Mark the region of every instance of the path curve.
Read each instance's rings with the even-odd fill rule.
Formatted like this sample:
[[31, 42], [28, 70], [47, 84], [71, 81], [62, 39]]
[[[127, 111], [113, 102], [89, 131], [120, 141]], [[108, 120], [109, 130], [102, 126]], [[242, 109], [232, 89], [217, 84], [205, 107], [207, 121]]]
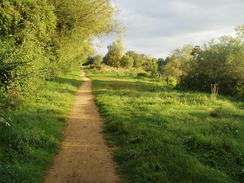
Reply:
[[88, 78], [84, 74], [82, 71], [83, 83], [78, 92], [74, 104], [73, 108], [69, 115], [67, 128], [64, 133], [64, 139], [62, 143], [60, 152], [54, 160], [53, 167], [49, 171], [45, 179], [44, 183], [115, 183], [119, 180], [115, 173], [115, 165], [108, 147], [105, 145], [105, 141], [103, 137], [102, 130], [103, 121], [99, 114], [98, 109], [95, 103], [91, 87], [93, 82]]

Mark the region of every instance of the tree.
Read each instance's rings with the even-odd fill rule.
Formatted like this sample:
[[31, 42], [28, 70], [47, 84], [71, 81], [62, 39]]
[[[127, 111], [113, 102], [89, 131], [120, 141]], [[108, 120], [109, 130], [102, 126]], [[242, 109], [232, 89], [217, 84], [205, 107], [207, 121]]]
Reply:
[[143, 65], [144, 70], [148, 72], [153, 76], [156, 76], [158, 73], [158, 66], [157, 59], [153, 58], [147, 58], [147, 63], [146, 61]]
[[100, 67], [103, 61], [103, 57], [101, 55], [97, 55], [95, 56], [94, 57], [94, 61], [93, 65], [96, 67]]
[[120, 67], [120, 62], [123, 55], [124, 50], [123, 39], [121, 36], [119, 39], [114, 42], [110, 45], [108, 47], [108, 52], [104, 58], [104, 63], [110, 66], [115, 67]]
[[185, 45], [182, 49], [178, 49], [174, 50], [172, 54], [166, 60], [166, 64], [162, 69], [161, 73], [167, 77], [172, 77], [178, 81], [179, 82], [191, 69], [193, 63], [192, 61], [193, 57], [192, 53], [193, 47], [192, 45]]
[[241, 32], [237, 32], [238, 37], [223, 36], [217, 40], [213, 40], [206, 43], [200, 50], [197, 54], [194, 54], [194, 57], [190, 63], [190, 69], [186, 70], [179, 84], [184, 87], [209, 91], [211, 85], [218, 85], [221, 93], [231, 94], [237, 96], [244, 96], [244, 59], [244, 40], [241, 36]]
[[197, 57], [200, 53], [202, 51], [200, 46], [195, 46], [192, 50], [191, 55], [195, 57]]
[[111, 4], [111, 0], [48, 0], [19, 0], [9, 1], [0, 1], [0, 81], [0, 86], [11, 92], [27, 95], [28, 91], [34, 91], [43, 84], [46, 79], [50, 79], [57, 76], [62, 72], [67, 72], [86, 60], [87, 55], [95, 53], [92, 47], [92, 41], [95, 36], [101, 36], [107, 34], [115, 29], [115, 22], [113, 17], [115, 13], [115, 9]]
[[63, 71], [70, 70], [70, 66], [79, 64], [86, 59], [86, 55], [91, 54], [95, 54], [92, 45], [92, 41], [95, 36], [101, 36], [111, 32], [115, 29], [115, 23], [114, 18], [115, 10], [111, 4], [111, 0], [78, 0], [51, 0], [51, 4], [53, 4], [55, 8], [55, 14], [57, 18], [57, 30], [53, 38], [53, 44], [54, 56], [56, 57], [56, 61], [59, 66]]
[[244, 38], [244, 25], [239, 25], [241, 26], [238, 26], [235, 28], [236, 34], [240, 40], [241, 38], [242, 42]]
[[157, 62], [158, 64], [158, 71], [161, 71], [163, 67], [166, 63], [164, 59], [165, 58], [159, 58]]
[[128, 56], [132, 57], [134, 61], [133, 67], [138, 68], [142, 66], [147, 60], [147, 59], [146, 55], [142, 54], [139, 54], [134, 51], [129, 51], [125, 54]]
[[0, 59], [0, 86], [5, 88], [6, 92], [14, 94], [16, 96], [23, 94], [27, 95], [37, 89], [43, 82], [43, 78], [46, 78], [48, 74], [47, 68], [49, 67], [49, 52], [51, 37], [55, 33], [56, 18], [52, 6], [48, 4], [45, 0], [40, 1], [28, 0], [16, 0], [14, 1], [1, 1], [0, 4]]
[[103, 61], [103, 56], [99, 55], [94, 55], [96, 56], [88, 56], [87, 61], [82, 65], [86, 66], [90, 65], [88, 66], [93, 66], [97, 68], [100, 68]]
[[134, 61], [132, 57], [125, 55], [121, 58], [120, 62], [120, 66], [126, 68], [131, 68], [133, 65]]

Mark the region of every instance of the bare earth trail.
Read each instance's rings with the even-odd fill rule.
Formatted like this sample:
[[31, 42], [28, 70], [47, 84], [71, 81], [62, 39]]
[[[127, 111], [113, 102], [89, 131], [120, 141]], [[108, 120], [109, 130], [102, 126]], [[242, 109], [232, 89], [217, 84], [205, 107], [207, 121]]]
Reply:
[[44, 183], [116, 183], [119, 179], [115, 172], [115, 168], [109, 148], [105, 145], [105, 141], [103, 137], [102, 130], [103, 122], [99, 114], [98, 109], [94, 101], [94, 97], [92, 94], [92, 81], [83, 75], [84, 81], [77, 94], [75, 102], [72, 110], [70, 113], [68, 120], [68, 125], [64, 133], [64, 139], [62, 143], [60, 152], [55, 159], [52, 167], [49, 171], [45, 179]]

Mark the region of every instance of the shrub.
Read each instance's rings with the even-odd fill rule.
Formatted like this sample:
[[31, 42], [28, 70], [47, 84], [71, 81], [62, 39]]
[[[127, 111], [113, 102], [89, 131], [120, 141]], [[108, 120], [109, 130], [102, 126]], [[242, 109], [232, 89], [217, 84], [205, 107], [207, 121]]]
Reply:
[[[211, 84], [217, 84], [219, 88], [219, 93], [233, 95], [237, 97], [243, 97], [243, 86], [244, 59], [244, 44], [243, 40], [239, 37], [223, 36], [217, 40], [211, 41], [205, 44], [198, 54], [195, 55], [193, 59], [188, 61], [185, 65], [187, 69], [182, 71], [180, 66], [180, 71], [182, 72], [180, 80], [180, 86], [188, 88], [209, 91]], [[181, 63], [181, 60], [177, 63]]]
[[46, 76], [48, 64], [48, 59], [47, 55], [48, 51], [48, 43], [51, 39], [51, 36], [55, 30], [56, 18], [54, 14], [52, 6], [48, 4], [45, 0], [40, 1], [26, 0], [18, 0], [16, 1], [5, 1], [1, 2], [0, 15], [1, 22], [0, 23], [0, 36], [1, 40], [0, 45], [0, 62], [2, 67], [0, 68], [1, 72], [0, 77], [1, 86], [3, 87], [9, 92], [17, 94], [26, 94], [30, 93], [39, 87], [42, 83], [42, 81]]
[[120, 62], [120, 66], [126, 68], [131, 68], [133, 65], [134, 61], [132, 57], [124, 55], [121, 59]]
[[[68, 72], [85, 60], [88, 54], [93, 52], [91, 40], [92, 37], [112, 32], [115, 27], [111, 25], [113, 22], [114, 8], [110, 5], [110, 0], [106, 0], [101, 4], [100, 0], [91, 1], [87, 0], [77, 2], [76, 0], [53, 1], [42, 0], [38, 1], [32, 0], [16, 0], [14, 1], [1, 1], [0, 4], [0, 78], [0, 87], [3, 87], [9, 94], [17, 96], [26, 96], [31, 94], [43, 85], [46, 79], [52, 79], [65, 72]], [[75, 2], [78, 5], [74, 6]], [[101, 57], [98, 61], [101, 62]]]

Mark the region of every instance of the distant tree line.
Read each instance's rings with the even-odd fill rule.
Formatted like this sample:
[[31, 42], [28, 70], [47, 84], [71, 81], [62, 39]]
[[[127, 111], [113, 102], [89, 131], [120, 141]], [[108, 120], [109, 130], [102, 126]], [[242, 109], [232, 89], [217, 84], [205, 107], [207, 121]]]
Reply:
[[96, 66], [101, 66], [102, 63], [113, 67], [132, 68], [140, 68], [147, 72], [146, 76], [159, 77], [166, 80], [169, 84], [173, 82], [177, 84], [178, 87], [183, 88], [206, 91], [210, 91], [211, 85], [218, 87], [221, 93], [240, 97], [244, 97], [244, 25], [236, 27], [236, 37], [228, 36], [223, 36], [216, 40], [212, 40], [206, 43], [202, 46], [185, 45], [183, 48], [174, 50], [167, 58], [160, 58], [158, 59], [149, 57], [144, 54], [139, 54], [134, 51], [129, 51], [124, 54], [124, 50], [123, 39], [121, 38], [108, 46], [108, 52], [103, 59], [102, 56], [90, 57], [90, 64], [95, 63]]
[[125, 49], [123, 43], [123, 39], [121, 36], [120, 38], [108, 46], [108, 50], [107, 54], [103, 57], [99, 55], [93, 56], [89, 56], [86, 63], [83, 65], [91, 65], [100, 67], [102, 63], [103, 64], [113, 67], [118, 68], [124, 68], [128, 69], [133, 68], [141, 68], [145, 70], [145, 72], [148, 72], [148, 75], [155, 76], [159, 74], [158, 70], [161, 66], [161, 61], [163, 64], [164, 60], [165, 59], [156, 59], [143, 54], [136, 53], [135, 51], [129, 51], [125, 53], [124, 52]]

